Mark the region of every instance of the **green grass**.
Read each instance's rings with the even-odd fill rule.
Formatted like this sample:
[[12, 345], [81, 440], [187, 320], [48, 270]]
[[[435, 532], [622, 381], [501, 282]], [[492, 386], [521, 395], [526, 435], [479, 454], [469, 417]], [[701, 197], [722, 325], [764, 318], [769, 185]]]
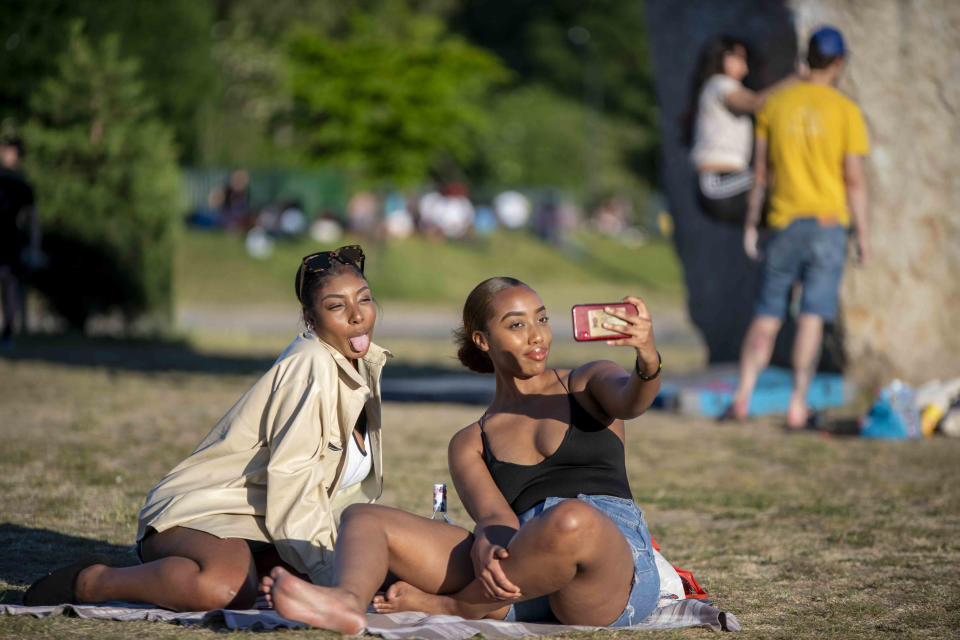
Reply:
[[[744, 626], [743, 638], [944, 638], [960, 629], [960, 470], [960, 441], [938, 438], [903, 444], [781, 433], [774, 419], [719, 426], [709, 420], [652, 412], [628, 425], [627, 464], [633, 492], [668, 560], [692, 571], [721, 608], [734, 612]], [[317, 248], [306, 242], [282, 245], [269, 261], [250, 260], [237, 237], [187, 234], [177, 260], [177, 307], [207, 312], [207, 328], [162, 341], [39, 335], [19, 341], [15, 359], [0, 359], [0, 602], [18, 603], [27, 584], [46, 571], [88, 553], [103, 552], [119, 564], [135, 562], [130, 551], [143, 498], [160, 477], [184, 457], [291, 339], [298, 314], [291, 279], [301, 256]], [[475, 244], [436, 243], [417, 238], [387, 246], [368, 245], [368, 275], [386, 315], [415, 320], [425, 313], [455, 314], [468, 290], [484, 277], [511, 274], [534, 285], [550, 308], [557, 337], [564, 331], [566, 308], [576, 302], [613, 300], [632, 293], [646, 298], [656, 319], [682, 311], [682, 275], [670, 245], [659, 242], [636, 248], [590, 234], [578, 235], [578, 252], [568, 255], [521, 235], [502, 234]], [[384, 406], [386, 483], [383, 503], [419, 513], [429, 513], [432, 482], [450, 482], [445, 459], [446, 441], [456, 429], [475, 420], [482, 408], [474, 406], [388, 403]], [[180, 627], [164, 623], [45, 619], [0, 617], [0, 638], [212, 637], [219, 629]], [[395, 352], [397, 370], [415, 375], [418, 366], [457, 369], [449, 336], [385, 335], [381, 341]], [[630, 351], [556, 337], [550, 364], [565, 367], [596, 358], [610, 358], [630, 367]], [[681, 343], [664, 345], [665, 375], [702, 363], [702, 347]], [[282, 320], [270, 329], [229, 328], [226, 320], [237, 314], [244, 322], [261, 314]], [[702, 629], [638, 634], [638, 638], [700, 638]], [[452, 490], [449, 510], [456, 523], [471, 524]], [[282, 638], [334, 638], [333, 634], [317, 631], [283, 631]], [[580, 633], [577, 638], [599, 638], [608, 634]]]
[[[692, 571], [720, 607], [735, 613], [745, 628], [742, 638], [942, 638], [955, 636], [960, 624], [960, 471], [960, 441], [939, 438], [900, 443], [782, 433], [773, 419], [720, 425], [708, 420], [651, 412], [628, 425], [627, 466], [633, 492], [668, 560]], [[130, 550], [143, 497], [160, 477], [186, 455], [258, 375], [255, 364], [238, 357], [194, 359], [170, 345], [157, 345], [152, 365], [139, 370], [128, 363], [142, 363], [150, 344], [94, 341], [85, 347], [106, 365], [81, 353], [84, 346], [55, 342], [29, 345], [31, 356], [16, 360], [0, 358], [0, 440], [0, 602], [17, 603], [28, 583], [51, 568], [93, 552], [104, 552], [118, 563], [133, 563]], [[482, 408], [474, 406], [388, 403], [384, 408], [386, 487], [382, 502], [418, 513], [429, 513], [433, 482], [449, 482], [444, 449], [451, 432], [475, 419]], [[217, 630], [145, 622], [125, 623], [64, 618], [42, 619], [0, 616], [0, 638], [213, 637]], [[637, 634], [637, 638], [702, 638], [703, 630]], [[455, 492], [450, 491], [450, 514], [456, 523], [470, 525]], [[331, 638], [335, 635], [316, 630], [269, 634], [281, 638]], [[581, 638], [599, 638], [602, 634], [576, 634]], [[399, 355], [394, 364], [411, 364]]]
[[[481, 280], [496, 275], [508, 275], [522, 279], [545, 295], [559, 294], [564, 303], [587, 300], [581, 297], [589, 294], [621, 297], [627, 293], [678, 302], [683, 296], [681, 267], [670, 244], [657, 240], [636, 248], [614, 239], [584, 232], [576, 235], [574, 247], [564, 252], [522, 233], [501, 233], [469, 243], [437, 241], [419, 237], [383, 244], [363, 243], [367, 258], [366, 273], [379, 300], [420, 304], [461, 304], [467, 293]], [[304, 239], [278, 245], [270, 259], [256, 260], [247, 256], [240, 238], [215, 234], [185, 233], [177, 256], [175, 297], [179, 306], [295, 306], [293, 278], [302, 255], [324, 248]]]
[[[569, 307], [576, 303], [616, 301], [627, 295], [641, 295], [657, 319], [665, 312], [685, 319], [682, 271], [671, 244], [657, 239], [639, 247], [584, 231], [576, 235], [570, 249], [564, 252], [523, 233], [502, 233], [470, 243], [438, 241], [417, 237], [385, 244], [363, 243], [367, 254], [366, 273], [381, 307], [381, 317], [397, 317], [414, 324], [421, 314], [443, 314], [450, 325], [431, 337], [387, 334], [378, 329], [376, 340], [409, 362], [457, 368], [451, 336], [466, 294], [482, 279], [495, 275], [513, 275], [534, 286], [547, 306], [556, 333], [551, 362], [554, 366], [570, 366], [594, 359], [613, 359], [628, 367], [634, 362], [628, 350], [574, 343], [569, 337]], [[308, 239], [280, 245], [268, 260], [256, 260], [247, 256], [240, 238], [218, 234], [186, 233], [176, 261], [176, 303], [179, 311], [203, 314], [203, 325], [180, 329], [191, 345], [202, 352], [269, 355], [279, 354], [297, 330], [300, 312], [293, 290], [293, 277], [302, 256], [319, 248]], [[706, 357], [701, 345], [664, 345], [661, 350], [672, 372], [700, 366]], [[264, 318], [270, 328], [252, 329], [234, 320], [255, 321]]]

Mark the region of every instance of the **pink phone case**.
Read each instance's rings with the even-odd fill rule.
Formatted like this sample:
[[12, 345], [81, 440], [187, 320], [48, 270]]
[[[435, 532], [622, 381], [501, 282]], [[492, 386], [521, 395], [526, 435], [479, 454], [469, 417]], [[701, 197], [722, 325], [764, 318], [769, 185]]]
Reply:
[[573, 328], [573, 336], [576, 341], [591, 341], [615, 339], [628, 337], [624, 334], [601, 327], [603, 323], [611, 322], [620, 325], [623, 321], [606, 313], [603, 308], [610, 307], [624, 311], [629, 315], [638, 315], [638, 309], [632, 303], [617, 302], [615, 303], [595, 303], [574, 305], [571, 309]]

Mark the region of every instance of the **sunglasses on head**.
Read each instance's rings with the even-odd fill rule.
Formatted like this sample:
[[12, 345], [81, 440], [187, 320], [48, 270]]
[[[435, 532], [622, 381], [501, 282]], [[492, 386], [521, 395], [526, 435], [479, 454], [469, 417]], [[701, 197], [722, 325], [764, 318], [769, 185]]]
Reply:
[[347, 245], [331, 251], [323, 251], [303, 257], [300, 269], [301, 273], [298, 294], [298, 299], [302, 300], [302, 292], [307, 273], [319, 273], [330, 269], [337, 262], [342, 264], [354, 266], [363, 274], [365, 257], [361, 247], [357, 245]]

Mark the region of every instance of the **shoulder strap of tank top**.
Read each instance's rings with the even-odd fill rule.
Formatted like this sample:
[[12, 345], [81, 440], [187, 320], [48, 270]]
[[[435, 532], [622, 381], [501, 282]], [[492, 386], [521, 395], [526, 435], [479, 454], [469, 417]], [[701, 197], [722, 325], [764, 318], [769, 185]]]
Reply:
[[564, 385], [564, 383], [557, 370], [558, 369], [553, 369], [556, 376], [562, 387], [564, 388], [565, 392], [569, 395], [570, 393], [568, 385], [570, 384], [570, 374], [568, 374], [568, 383]]
[[481, 432], [481, 437], [482, 451], [485, 462], [490, 463], [496, 461], [496, 459], [490, 450], [484, 428], [485, 419], [487, 415], [485, 411], [478, 421], [478, 425]]

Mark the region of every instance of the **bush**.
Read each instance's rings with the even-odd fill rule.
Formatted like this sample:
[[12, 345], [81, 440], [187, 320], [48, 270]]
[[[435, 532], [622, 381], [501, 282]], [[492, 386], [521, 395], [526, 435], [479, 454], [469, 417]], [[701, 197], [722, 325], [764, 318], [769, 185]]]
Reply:
[[492, 120], [498, 124], [479, 135], [476, 143], [480, 157], [477, 168], [488, 184], [506, 186], [529, 185], [559, 185], [583, 201], [605, 194], [614, 193], [628, 194], [639, 201], [647, 196], [649, 185], [630, 165], [630, 153], [651, 143], [644, 128], [610, 116], [605, 116], [544, 86], [530, 85], [502, 92], [493, 99], [491, 108]]
[[43, 81], [31, 101], [32, 117], [24, 131], [29, 172], [34, 181], [50, 266], [35, 277], [35, 285], [48, 299], [51, 308], [76, 328], [83, 329], [90, 314], [119, 311], [128, 322], [145, 312], [169, 318], [171, 308], [173, 252], [180, 194], [178, 169], [170, 131], [153, 115], [153, 105], [138, 79], [138, 62], [120, 57], [118, 37], [107, 37], [96, 47], [89, 44], [79, 23], [72, 25], [68, 46], [58, 60], [58, 74]]

